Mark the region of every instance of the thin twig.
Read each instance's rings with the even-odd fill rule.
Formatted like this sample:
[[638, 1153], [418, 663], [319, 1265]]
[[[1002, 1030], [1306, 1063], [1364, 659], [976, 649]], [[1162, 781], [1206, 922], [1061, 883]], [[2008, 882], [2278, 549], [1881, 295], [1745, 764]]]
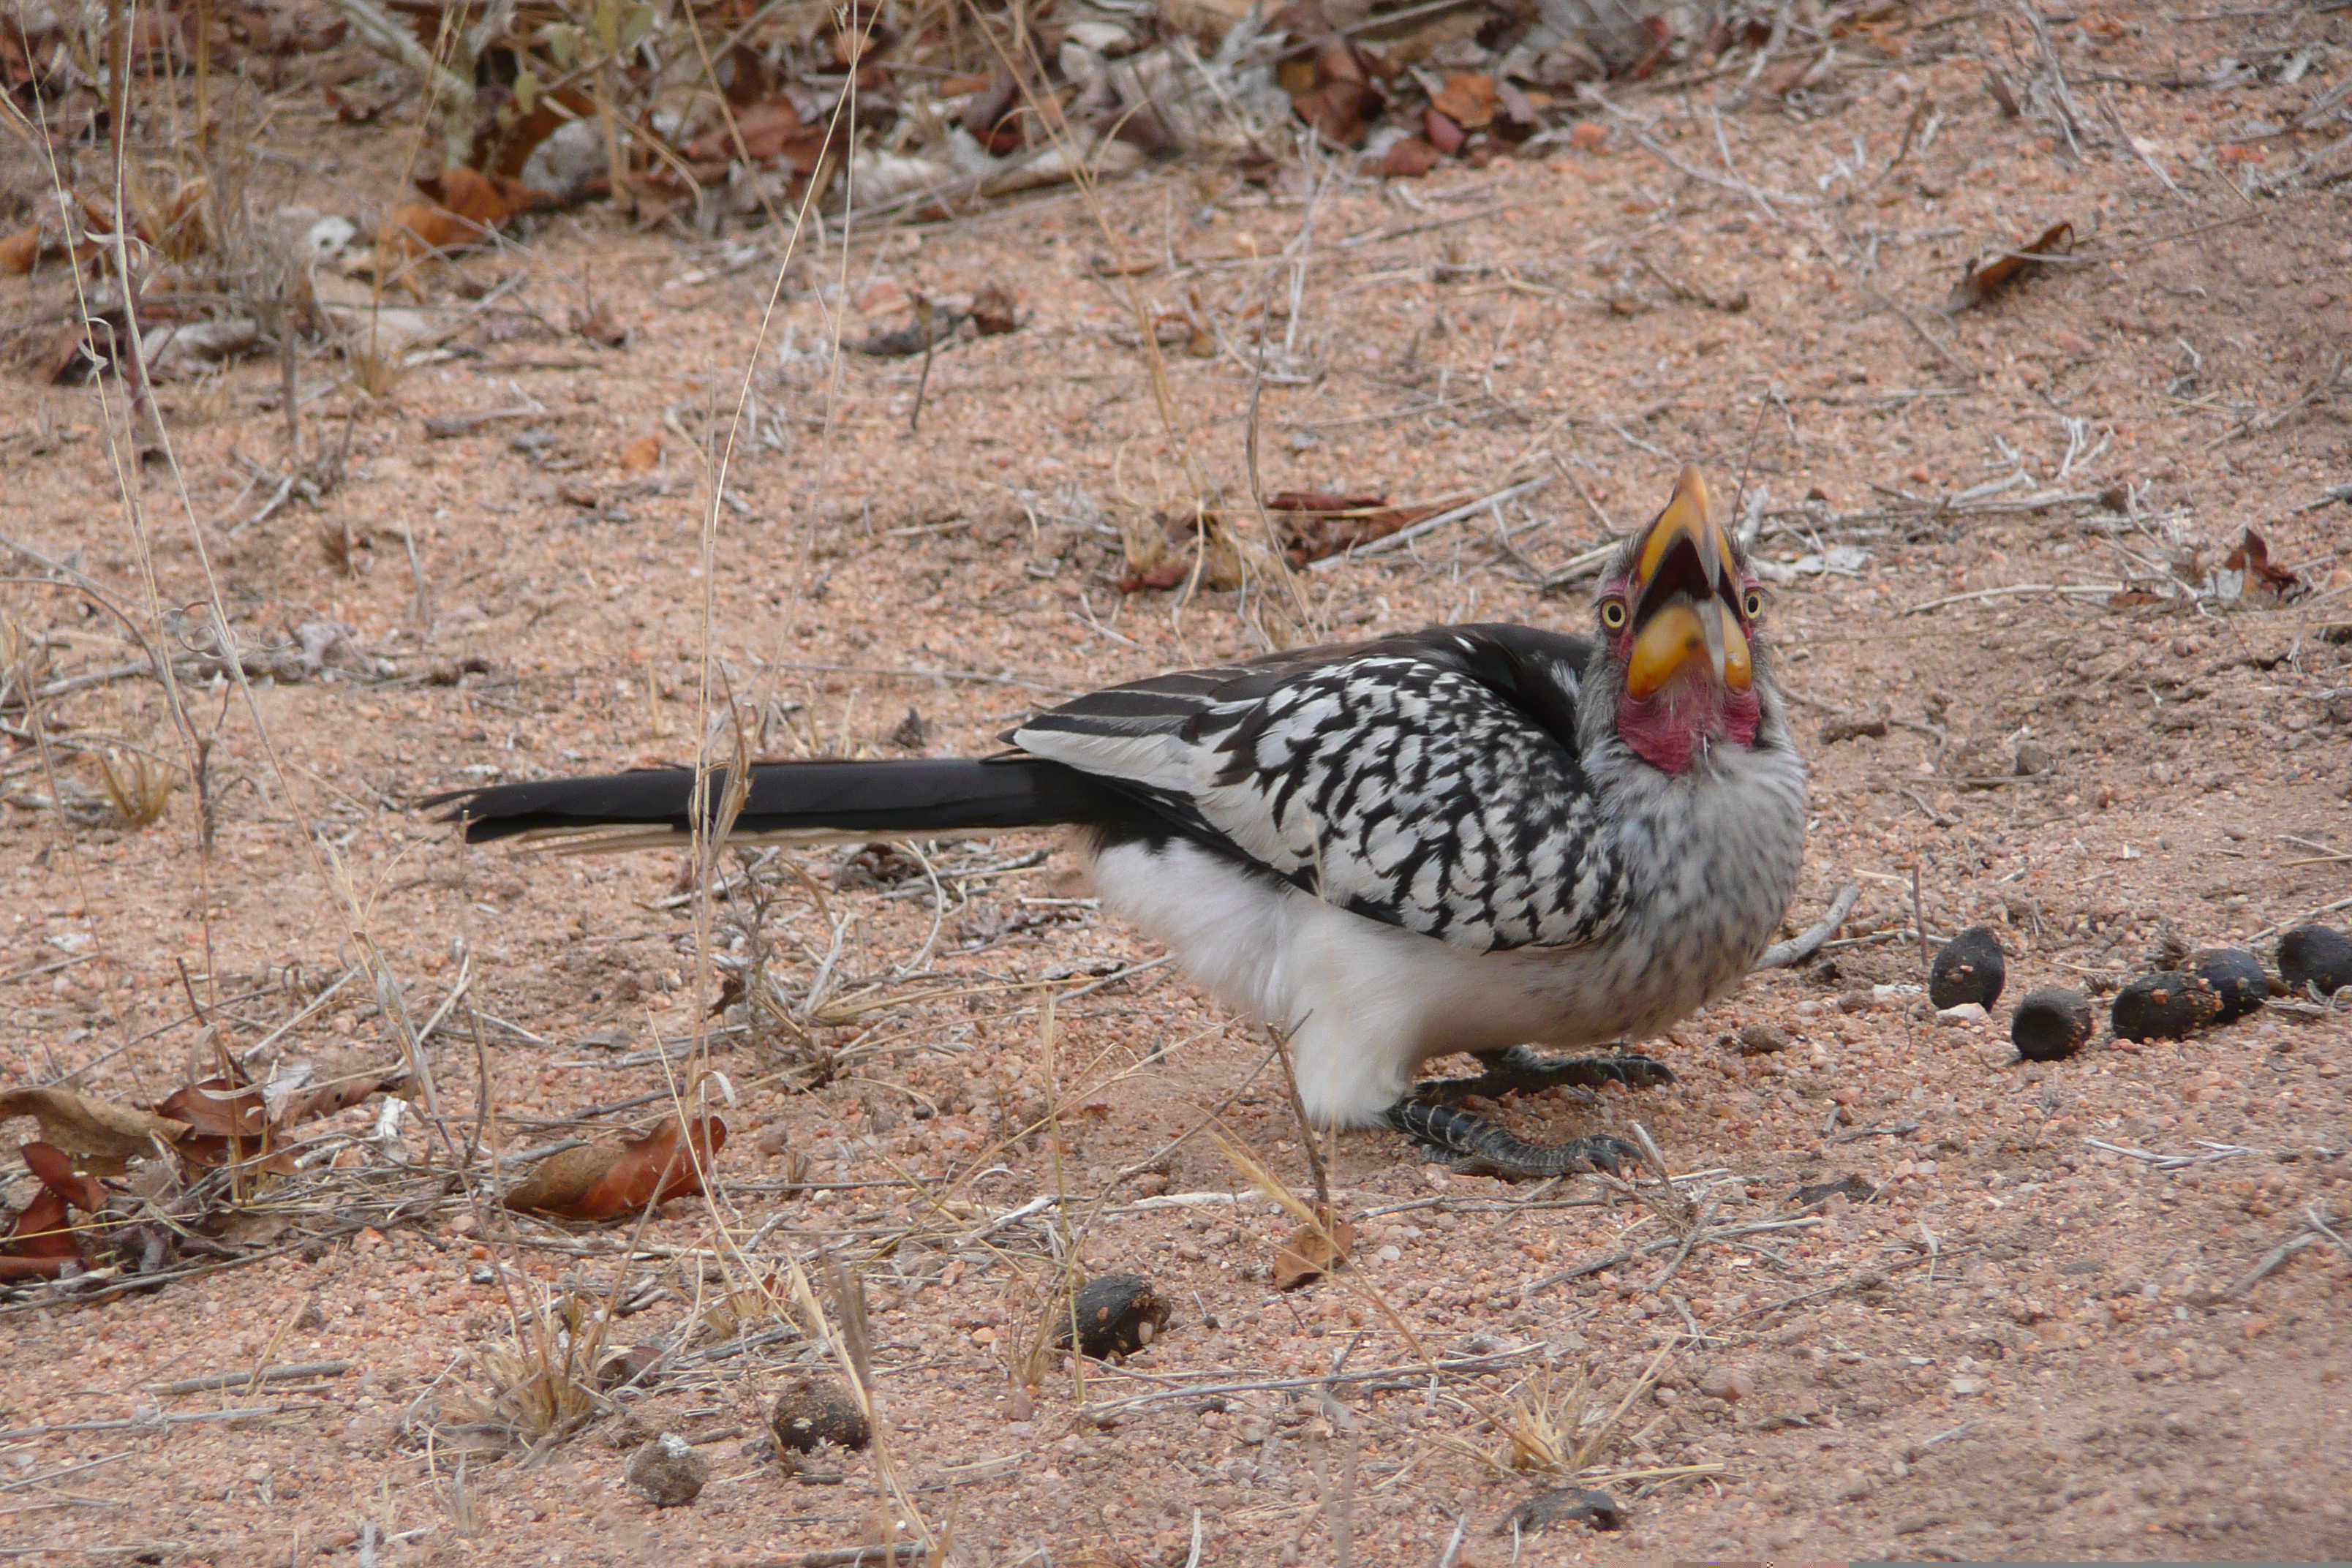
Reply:
[[1859, 897], [1859, 883], [1848, 882], [1841, 886], [1823, 919], [1792, 939], [1769, 946], [1754, 966], [1756, 971], [1791, 967], [1807, 960], [1835, 934], [1851, 913]]
[[1286, 1093], [1297, 1122], [1307, 1160], [1316, 1198], [1316, 1211], [1318, 1216], [1327, 1217], [1330, 1215], [1330, 1190], [1315, 1129], [1307, 1116], [1296, 1081], [1287, 1034], [1269, 1024], [1268, 1032], [1274, 1040], [1276, 1056], [1281, 1063]]

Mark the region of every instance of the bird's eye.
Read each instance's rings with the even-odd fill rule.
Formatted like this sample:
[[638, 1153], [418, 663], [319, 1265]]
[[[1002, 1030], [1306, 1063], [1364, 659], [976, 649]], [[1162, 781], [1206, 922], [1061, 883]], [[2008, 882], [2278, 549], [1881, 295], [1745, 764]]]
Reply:
[[1622, 601], [1615, 599], [1603, 600], [1600, 611], [1601, 622], [1604, 627], [1612, 631], [1622, 629], [1627, 623], [1627, 608]]
[[1746, 618], [1752, 621], [1761, 616], [1764, 606], [1763, 598], [1759, 591], [1749, 589], [1745, 595], [1743, 601], [1743, 611]]

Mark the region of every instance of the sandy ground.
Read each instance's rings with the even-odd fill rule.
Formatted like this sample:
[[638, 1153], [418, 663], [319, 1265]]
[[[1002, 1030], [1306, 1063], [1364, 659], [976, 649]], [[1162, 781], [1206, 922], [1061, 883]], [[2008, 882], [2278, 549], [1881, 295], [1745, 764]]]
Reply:
[[[1655, 1043], [1675, 1087], [1507, 1106], [1535, 1134], [1649, 1128], [1710, 1228], [1691, 1247], [1645, 1204], [1589, 1181], [1532, 1189], [1425, 1168], [1393, 1136], [1340, 1136], [1330, 1178], [1360, 1231], [1354, 1267], [1288, 1295], [1266, 1280], [1282, 1217], [1196, 1129], [1267, 1049], [1094, 909], [1048, 838], [798, 854], [717, 913], [709, 948], [739, 958], [758, 923], [783, 992], [833, 1003], [805, 1040], [711, 1020], [704, 1093], [731, 1126], [713, 1191], [637, 1226], [562, 1226], [472, 1208], [421, 1105], [380, 1137], [381, 1099], [316, 1127], [341, 1152], [213, 1222], [253, 1258], [98, 1305], [36, 1285], [1, 1303], [0, 1542], [25, 1562], [819, 1562], [917, 1514], [958, 1564], [1187, 1563], [1297, 1563], [1482, 1564], [1677, 1557], [2321, 1558], [2351, 1555], [2347, 1116], [2352, 1018], [2277, 1008], [2199, 1036], [2022, 1066], [2006, 1043], [2007, 1003], [2041, 984], [2112, 991], [2161, 939], [2252, 944], [2346, 895], [2352, 677], [2352, 199], [2329, 129], [2272, 134], [2352, 68], [2352, 14], [2287, 8], [2190, 16], [2128, 4], [2050, 23], [2090, 146], [1987, 95], [1981, 59], [2019, 62], [2014, 17], [1897, 22], [1796, 98], [1713, 116], [1737, 81], [1617, 94], [1605, 143], [1383, 186], [1333, 163], [1286, 167], [1266, 187], [1191, 170], [964, 220], [804, 249], [765, 338], [716, 525], [699, 444], [728, 429], [777, 261], [761, 239], [702, 246], [560, 216], [470, 272], [526, 274], [458, 345], [374, 401], [346, 387], [309, 404], [304, 447], [350, 439], [340, 484], [268, 516], [236, 457], [278, 460], [277, 366], [158, 390], [177, 463], [115, 464], [120, 388], [0, 385], [0, 533], [86, 574], [135, 616], [218, 601], [248, 642], [338, 621], [349, 639], [251, 687], [187, 677], [186, 706], [213, 742], [214, 851], [187, 790], [143, 832], [44, 804], [97, 788], [70, 739], [115, 736], [184, 759], [153, 680], [97, 679], [41, 704], [52, 758], [11, 740], [0, 832], [0, 1085], [57, 1082], [143, 1105], [299, 1016], [253, 1061], [386, 1067], [401, 1051], [366, 975], [325, 993], [372, 945], [415, 1023], [469, 985], [426, 1046], [442, 1124], [504, 1158], [658, 1117], [711, 994], [676, 854], [541, 860], [467, 849], [411, 804], [436, 788], [693, 756], [703, 648], [761, 752], [969, 753], [1055, 694], [1290, 641], [1475, 617], [1583, 626], [1583, 585], [1543, 581], [1657, 505], [1685, 459], [1759, 502], [1769, 622], [1816, 780], [1797, 928], [1853, 879], [1863, 900], [1822, 960], [1763, 976]], [[1277, 585], [1122, 596], [1123, 543], [1207, 481], [1254, 538], [1244, 446], [1255, 386], [1261, 485], [1434, 500], [1549, 482], [1387, 554], [1305, 572], [1305, 616]], [[668, 1352], [658, 1383], [552, 1445], [510, 1445], [468, 1414], [514, 1302], [617, 1289], [613, 1342]], [[870, 1455], [820, 1454], [794, 1479], [761, 1448], [767, 1402], [823, 1354], [782, 1298], [824, 1247], [861, 1268], [895, 1506]], [[1615, 1422], [1594, 1461], [1625, 1528], [1501, 1527], [1545, 1478], [1503, 1468], [1495, 1426], [1584, 1375]], [[1139, 1356], [1014, 1384], [1057, 1256], [1150, 1277], [1173, 1315]], [[1988, 921], [2010, 952], [2009, 991], [1988, 1024], [1938, 1024], [1918, 998], [1913, 879], [1931, 932]], [[909, 434], [920, 362], [825, 352], [903, 320], [908, 289], [946, 297], [1010, 287], [1020, 329], [940, 353]], [[119, 625], [20, 556], [0, 606], [47, 642], [53, 680], [122, 665]], [[1969, 256], [2068, 220], [2083, 256], [1952, 319], [1937, 310]], [[624, 1482], [626, 1446], [665, 1429], [696, 1443], [711, 1478], [692, 1506], [656, 1510]], [[1306, 1161], [1276, 1079], [1259, 1076], [1223, 1109], [1226, 1132], [1304, 1191]], [[2249, 526], [2310, 586], [2295, 602], [2197, 592]], [[302, 129], [310, 200], [381, 175], [355, 129]], [[271, 1364], [350, 1363], [319, 1378], [167, 1396], [155, 1384]], [[587, 280], [631, 334], [616, 351], [562, 332]], [[1157, 394], [1131, 300], [1174, 317]], [[428, 440], [428, 417], [500, 409], [522, 415]], [[1883, 708], [1883, 733], [1828, 742], [1823, 724]], [[17, 310], [58, 283], [0, 282]]]

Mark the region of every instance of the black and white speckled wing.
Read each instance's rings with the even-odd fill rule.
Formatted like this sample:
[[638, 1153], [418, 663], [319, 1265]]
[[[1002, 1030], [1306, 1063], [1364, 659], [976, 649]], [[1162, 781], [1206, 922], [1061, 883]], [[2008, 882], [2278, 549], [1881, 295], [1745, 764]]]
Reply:
[[1180, 672], [1092, 694], [1034, 719], [1009, 737], [1024, 750], [1123, 785], [1181, 833], [1216, 846], [1353, 912], [1477, 951], [1585, 943], [1606, 932], [1621, 910], [1626, 882], [1578, 754], [1576, 697], [1592, 646], [1586, 640], [1505, 625], [1444, 627], [1375, 642], [1304, 650], [1225, 668]]

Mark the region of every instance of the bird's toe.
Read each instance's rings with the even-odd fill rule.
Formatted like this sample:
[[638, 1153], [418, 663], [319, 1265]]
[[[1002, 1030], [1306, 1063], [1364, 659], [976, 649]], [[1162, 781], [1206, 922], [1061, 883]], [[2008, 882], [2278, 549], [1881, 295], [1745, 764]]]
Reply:
[[1598, 1135], [1580, 1141], [1579, 1149], [1594, 1167], [1612, 1174], [1621, 1174], [1624, 1167], [1641, 1165], [1644, 1160], [1639, 1150], [1624, 1141], [1604, 1135]]
[[1632, 1088], [1649, 1088], [1664, 1086], [1675, 1081], [1675, 1075], [1665, 1064], [1639, 1054], [1629, 1054], [1612, 1058], [1612, 1073], [1620, 1081]]

